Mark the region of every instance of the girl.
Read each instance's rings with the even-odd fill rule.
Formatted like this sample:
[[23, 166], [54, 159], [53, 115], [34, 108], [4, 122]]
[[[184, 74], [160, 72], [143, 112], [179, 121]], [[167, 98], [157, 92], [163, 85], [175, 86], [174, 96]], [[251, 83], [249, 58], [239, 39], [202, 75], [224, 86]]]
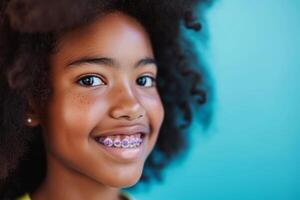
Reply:
[[183, 23], [188, 29], [199, 31], [201, 27], [196, 21], [190, 10], [199, 3], [204, 4], [208, 1], [184, 0], [161, 1], [137, 0], [65, 0], [55, 1], [33, 0], [1, 0], [0, 22], [0, 68], [0, 191], [0, 199], [64, 200], [69, 199], [109, 200], [130, 199], [119, 189], [135, 185], [140, 180], [146, 181], [154, 177], [159, 178], [160, 171], [185, 147], [186, 129], [192, 119], [191, 106], [205, 104], [207, 91], [195, 58], [187, 42], [183, 43], [180, 28]]

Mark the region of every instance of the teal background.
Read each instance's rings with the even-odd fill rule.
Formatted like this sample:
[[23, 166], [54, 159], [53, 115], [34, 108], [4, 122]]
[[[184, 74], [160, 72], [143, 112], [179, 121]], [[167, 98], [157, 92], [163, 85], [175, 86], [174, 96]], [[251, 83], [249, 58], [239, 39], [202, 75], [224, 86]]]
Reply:
[[194, 124], [192, 130], [192, 145], [185, 157], [171, 166], [164, 175], [164, 181], [133, 192], [134, 196], [139, 200], [178, 200], [182, 199], [191, 200], [284, 200], [300, 200], [300, 135], [300, 80], [300, 0], [223, 0], [215, 3], [206, 13], [207, 24], [204, 28], [210, 34], [206, 45], [200, 41], [200, 37], [194, 36], [199, 52], [208, 64], [213, 80], [215, 89], [214, 112], [213, 122], [206, 132], [198, 124]]

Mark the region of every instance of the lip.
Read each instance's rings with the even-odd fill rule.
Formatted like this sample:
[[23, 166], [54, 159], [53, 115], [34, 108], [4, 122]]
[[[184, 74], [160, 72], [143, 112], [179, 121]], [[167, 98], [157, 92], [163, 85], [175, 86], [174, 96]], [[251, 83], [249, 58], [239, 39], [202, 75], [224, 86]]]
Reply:
[[94, 136], [95, 138], [98, 137], [108, 136], [123, 135], [133, 135], [139, 133], [141, 133], [147, 135], [150, 133], [150, 130], [148, 126], [141, 124], [134, 124], [136, 125], [128, 126], [124, 126], [115, 128], [110, 130], [106, 130], [98, 133]]
[[109, 157], [115, 161], [119, 163], [130, 163], [135, 162], [139, 160], [143, 159], [143, 155], [145, 155], [145, 152], [146, 148], [145, 148], [147, 141], [146, 136], [143, 141], [140, 145], [139, 147], [133, 148], [114, 148], [108, 147], [96, 142], [95, 140], [95, 142], [100, 151], [101, 151]]
[[[135, 124], [137, 125], [119, 127], [101, 132], [94, 136], [94, 143], [96, 143], [98, 149], [111, 158], [116, 161], [122, 163], [127, 163], [134, 162], [141, 159], [145, 153], [146, 147], [147, 142], [150, 131], [150, 130], [147, 126], [140, 124]], [[140, 145], [140, 146], [133, 148], [120, 148], [108, 147], [96, 141], [96, 138], [105, 136], [124, 135], [132, 135], [137, 133], [142, 133], [143, 135], [143, 141]]]

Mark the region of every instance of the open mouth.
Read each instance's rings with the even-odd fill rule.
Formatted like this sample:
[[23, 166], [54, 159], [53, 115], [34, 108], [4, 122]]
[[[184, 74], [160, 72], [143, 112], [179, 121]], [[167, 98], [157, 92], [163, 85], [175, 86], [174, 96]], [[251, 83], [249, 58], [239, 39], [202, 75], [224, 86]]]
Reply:
[[115, 148], [121, 148], [126, 149], [137, 148], [143, 143], [145, 136], [145, 134], [141, 132], [137, 133], [128, 135], [123, 134], [106, 136], [99, 136], [95, 137], [96, 142], [97, 142], [106, 147]]

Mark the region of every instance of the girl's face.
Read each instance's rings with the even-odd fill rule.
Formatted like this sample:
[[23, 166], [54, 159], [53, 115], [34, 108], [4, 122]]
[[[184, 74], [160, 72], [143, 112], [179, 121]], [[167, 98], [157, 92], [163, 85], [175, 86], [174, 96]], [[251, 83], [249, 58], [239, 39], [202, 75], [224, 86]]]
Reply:
[[41, 121], [44, 132], [44, 136], [47, 155], [48, 173], [55, 171], [63, 176], [76, 177], [81, 180], [85, 178], [111, 187], [123, 187], [132, 185], [137, 182], [141, 175], [145, 160], [154, 147], [164, 116], [164, 110], [154, 80], [157, 75], [157, 67], [155, 63], [151, 45], [148, 35], [142, 26], [132, 18], [119, 12], [115, 12], [96, 19], [92, 23], [63, 34], [59, 37], [57, 50], [50, 58], [51, 67], [50, 76], [53, 92], [46, 110], [46, 117]]

